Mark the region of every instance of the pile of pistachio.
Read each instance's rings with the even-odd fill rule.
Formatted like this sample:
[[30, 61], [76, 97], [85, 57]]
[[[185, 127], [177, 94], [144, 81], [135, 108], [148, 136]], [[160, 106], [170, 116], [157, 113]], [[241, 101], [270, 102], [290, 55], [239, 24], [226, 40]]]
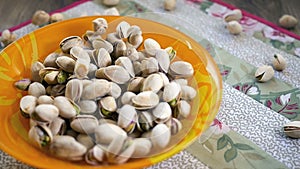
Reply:
[[[150, 38], [143, 40], [142, 32], [139, 26], [129, 24], [124, 21], [120, 22], [116, 28], [116, 32], [107, 33], [108, 24], [104, 18], [98, 18], [92, 21], [94, 30], [88, 30], [82, 37], [76, 36], [67, 37], [61, 41], [60, 46], [61, 53], [50, 53], [42, 63], [38, 61], [33, 63], [31, 69], [31, 78], [18, 81], [14, 85], [19, 89], [28, 91], [28, 95], [21, 98], [20, 107], [22, 115], [30, 120], [29, 140], [36, 146], [59, 158], [75, 161], [84, 160], [89, 164], [94, 165], [106, 163], [115, 164], [123, 163], [132, 158], [140, 158], [148, 156], [155, 152], [160, 152], [170, 144], [171, 136], [179, 132], [183, 128], [181, 120], [189, 116], [191, 108], [190, 102], [196, 95], [196, 90], [188, 85], [188, 79], [193, 76], [194, 70], [190, 63], [177, 59], [173, 60], [176, 56], [176, 52], [172, 47], [162, 48], [158, 42]], [[143, 50], [136, 49], [143, 45]]]

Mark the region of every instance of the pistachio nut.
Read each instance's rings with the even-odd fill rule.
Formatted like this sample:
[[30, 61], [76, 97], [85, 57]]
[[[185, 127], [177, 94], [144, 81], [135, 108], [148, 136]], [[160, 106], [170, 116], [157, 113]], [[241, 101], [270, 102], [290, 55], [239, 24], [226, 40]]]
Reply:
[[159, 98], [157, 94], [151, 91], [144, 91], [133, 97], [131, 100], [135, 108], [140, 110], [149, 109], [155, 107], [159, 102]]
[[39, 104], [53, 104], [54, 101], [53, 98], [47, 95], [40, 95], [42, 96], [38, 97], [37, 102]]
[[94, 19], [92, 22], [93, 24], [93, 28], [95, 32], [101, 35], [105, 33], [107, 28], [108, 28], [108, 25], [106, 19], [102, 18], [96, 18], [98, 19]]
[[45, 87], [40, 83], [38, 82], [34, 82], [30, 84], [28, 88], [28, 94], [33, 96], [38, 97], [42, 95], [45, 95], [46, 93]]
[[83, 145], [88, 149], [89, 149], [93, 148], [95, 144], [93, 139], [90, 135], [84, 134], [78, 134], [76, 138], [77, 141]]
[[132, 92], [128, 91], [126, 93], [125, 91], [121, 97], [121, 102], [124, 106], [126, 104], [132, 105], [132, 98], [136, 96], [136, 94]]
[[106, 80], [102, 79], [98, 79], [87, 85], [83, 88], [82, 99], [96, 99], [102, 97], [106, 95], [110, 92], [111, 87], [111, 83], [110, 83]]
[[73, 137], [65, 135], [64, 136], [60, 136], [58, 135], [53, 137], [53, 140], [49, 148], [49, 152], [53, 155], [60, 158], [75, 161], [82, 160], [84, 156], [87, 151], [87, 148], [83, 145], [76, 141]]
[[235, 21], [240, 21], [242, 18], [242, 13], [240, 9], [233, 9], [235, 10], [230, 11], [223, 16], [225, 17], [223, 17], [226, 22]]
[[282, 16], [279, 20], [279, 25], [283, 27], [288, 29], [293, 28], [298, 24], [298, 20], [293, 16], [285, 14], [285, 15]]
[[64, 15], [61, 13], [53, 13], [55, 14], [51, 14], [50, 19], [50, 23], [54, 23], [57, 22], [65, 20], [64, 19]]
[[288, 136], [292, 138], [300, 138], [300, 121], [294, 121], [290, 122], [284, 125], [283, 130], [284, 128], [284, 133]]
[[85, 156], [85, 160], [88, 164], [93, 165], [97, 165], [102, 162], [104, 161], [105, 157], [105, 152], [102, 147], [98, 144], [97, 144], [88, 151]]
[[95, 135], [96, 143], [103, 144], [107, 144], [111, 143], [114, 139], [120, 135], [127, 136], [127, 133], [121, 128], [117, 125], [110, 123], [103, 123], [101, 124], [95, 128]]
[[83, 84], [81, 80], [77, 79], [73, 79], [69, 81], [68, 81], [67, 85], [66, 83], [65, 96], [68, 98], [74, 101], [75, 102], [79, 101], [82, 95], [83, 89]]
[[29, 118], [30, 116], [34, 111], [37, 104], [37, 98], [35, 96], [27, 95], [28, 96], [23, 96], [20, 101], [20, 109], [21, 113], [24, 117]]
[[109, 95], [116, 99], [120, 97], [122, 92], [122, 91], [121, 87], [117, 84], [113, 82], [109, 82], [111, 83], [111, 89], [108, 93], [108, 95]]
[[164, 0], [164, 9], [168, 11], [171, 11], [175, 9], [176, 5], [176, 0]]
[[287, 65], [286, 60], [283, 56], [279, 54], [275, 54], [274, 57], [273, 62], [273, 66], [275, 70], [281, 71], [285, 69]]
[[39, 26], [42, 26], [48, 24], [50, 20], [50, 15], [46, 12], [42, 10], [37, 10], [33, 15], [32, 20], [32, 24]]
[[154, 119], [155, 122], [158, 123], [163, 123], [170, 119], [172, 114], [172, 111], [170, 105], [166, 102], [160, 102], [153, 110], [152, 112]]
[[134, 77], [133, 79], [132, 77], [128, 83], [127, 87], [127, 91], [132, 91], [130, 92], [138, 93], [140, 90], [143, 84], [144, 78], [142, 77]]
[[168, 47], [164, 49], [168, 54], [169, 56], [170, 61], [171, 61], [175, 58], [177, 53], [175, 49], [172, 47]]
[[162, 88], [164, 84], [163, 81], [162, 77], [157, 73], [153, 73], [155, 74], [151, 74], [146, 78], [145, 79], [142, 84], [141, 91], [152, 91], [156, 93]]
[[91, 100], [82, 100], [78, 102], [78, 106], [80, 107], [81, 111], [81, 113], [86, 114], [93, 114], [97, 109], [97, 105], [95, 101]]
[[36, 106], [34, 111], [31, 116], [34, 120], [44, 122], [51, 122], [56, 118], [58, 117], [59, 113], [59, 111], [57, 107], [51, 104], [41, 104], [37, 106]]
[[272, 67], [267, 65], [264, 65], [260, 67], [256, 70], [255, 75], [256, 79], [261, 82], [266, 82], [273, 78], [274, 74], [274, 71]]
[[48, 147], [52, 142], [53, 140], [53, 136], [50, 129], [47, 126], [43, 125], [36, 125], [31, 127], [28, 133], [28, 137], [29, 139], [33, 144], [34, 145], [40, 148]]
[[54, 53], [50, 53], [45, 59], [43, 63], [45, 67], [48, 67], [59, 68], [57, 64], [56, 65], [56, 60], [60, 55], [58, 53], [52, 52]]
[[152, 145], [151, 141], [147, 138], [135, 138], [137, 139], [133, 139], [134, 145], [135, 143], [135, 150], [133, 154], [132, 155], [133, 158], [140, 158], [144, 157], [150, 153], [152, 146]]
[[169, 71], [168, 73], [173, 77], [178, 78], [187, 78], [193, 76], [194, 72], [193, 66], [188, 62], [184, 61], [175, 61], [170, 64]]
[[26, 78], [25, 79], [21, 79], [21, 80], [15, 82], [14, 85], [17, 89], [22, 90], [27, 90], [31, 82], [31, 80]]
[[56, 117], [49, 125], [49, 129], [50, 129], [53, 135], [64, 135], [67, 129], [67, 125], [65, 121], [65, 120], [60, 117]]
[[35, 82], [41, 82], [42, 80], [42, 79], [39, 74], [40, 70], [44, 69], [45, 67], [41, 62], [37, 61], [33, 63], [31, 67], [31, 80]]
[[243, 30], [243, 29], [240, 23], [234, 20], [235, 21], [231, 21], [227, 23], [227, 26], [226, 26], [229, 32], [230, 33], [236, 35], [240, 34]]
[[145, 132], [149, 131], [153, 128], [154, 124], [154, 118], [152, 114], [150, 112], [146, 111], [141, 111], [143, 112], [139, 112], [138, 116], [138, 120], [137, 127], [139, 131]]
[[137, 113], [134, 107], [130, 105], [126, 104], [127, 105], [123, 105], [118, 111], [119, 117], [118, 115], [118, 120], [117, 124], [127, 132], [130, 133], [132, 133], [135, 128], [137, 121]]
[[169, 144], [171, 137], [171, 132], [170, 130], [165, 124], [161, 123], [162, 124], [158, 124], [152, 129], [150, 138], [152, 143], [155, 148], [164, 148]]
[[154, 56], [157, 50], [160, 49], [161, 49], [161, 47], [159, 43], [155, 40], [151, 38], [148, 38], [144, 40], [144, 48], [146, 53], [151, 56]]
[[62, 52], [67, 53], [69, 53], [72, 47], [77, 46], [82, 46], [83, 42], [81, 38], [78, 36], [71, 36], [64, 38], [60, 43], [59, 45], [62, 51]]
[[1, 41], [2, 42], [4, 46], [6, 46], [13, 42], [17, 39], [17, 35], [16, 34], [11, 32], [7, 29], [2, 32]]
[[76, 116], [80, 111], [80, 107], [73, 102], [73, 101], [66, 97], [62, 96], [58, 96], [54, 98], [54, 103], [53, 103], [59, 110], [59, 115], [65, 118], [69, 119]]
[[74, 71], [74, 69], [76, 61], [73, 59], [69, 57], [65, 56], [61, 56], [56, 59], [56, 63], [58, 66], [60, 68], [65, 71], [69, 73], [73, 73]]
[[95, 129], [98, 125], [98, 120], [92, 115], [78, 115], [74, 117], [70, 124], [71, 128], [75, 131], [84, 134], [89, 134], [93, 133]]
[[110, 6], [114, 6], [118, 4], [120, 0], [102, 0], [103, 5]]

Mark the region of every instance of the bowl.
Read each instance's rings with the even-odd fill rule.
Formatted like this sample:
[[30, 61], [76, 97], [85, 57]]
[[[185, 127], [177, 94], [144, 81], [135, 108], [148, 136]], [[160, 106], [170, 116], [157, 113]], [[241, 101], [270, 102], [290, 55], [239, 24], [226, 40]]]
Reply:
[[[19, 102], [21, 97], [27, 94], [27, 92], [18, 90], [14, 87], [14, 82], [30, 76], [30, 68], [32, 63], [37, 60], [43, 61], [46, 56], [52, 52], [58, 49], [59, 43], [64, 37], [75, 35], [81, 36], [87, 30], [92, 30], [92, 21], [100, 16], [91, 16], [72, 19], [52, 24], [31, 32], [8, 46], [0, 54], [0, 124], [0, 149], [19, 160], [29, 165], [39, 168], [95, 168], [95, 166], [91, 166], [84, 163], [76, 163], [56, 158], [36, 148], [29, 142], [27, 134], [29, 129], [28, 119], [23, 118], [19, 110]], [[168, 147], [159, 153], [149, 157], [130, 160], [123, 164], [119, 165], [97, 166], [97, 168], [140, 168], [155, 164], [179, 152], [191, 144], [202, 133], [207, 129], [216, 115], [220, 106], [222, 91], [222, 80], [217, 66], [207, 51], [191, 38], [184, 34], [174, 29], [159, 23], [143, 19], [130, 17], [102, 16], [109, 22], [109, 28], [114, 30], [116, 25], [121, 21], [126, 21], [132, 25], [133, 24], [140, 26], [143, 32], [144, 39], [150, 37], [158, 41], [163, 48], [171, 46], [177, 51], [178, 59], [190, 62], [195, 70], [193, 78], [190, 80], [192, 85], [197, 91], [197, 95], [192, 104], [191, 116], [182, 121], [184, 130], [172, 137], [171, 142]]]

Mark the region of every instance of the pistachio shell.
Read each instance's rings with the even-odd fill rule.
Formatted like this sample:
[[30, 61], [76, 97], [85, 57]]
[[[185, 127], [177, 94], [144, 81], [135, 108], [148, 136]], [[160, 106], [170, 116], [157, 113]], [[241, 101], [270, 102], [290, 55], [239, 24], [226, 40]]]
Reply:
[[281, 71], [285, 69], [287, 65], [285, 58], [283, 56], [279, 54], [275, 54], [274, 57], [273, 62], [273, 66], [275, 70]]
[[184, 85], [186, 86], [181, 86], [181, 99], [188, 100], [192, 100], [194, 97], [195, 99], [195, 97], [197, 93], [195, 89], [189, 86], [188, 86]]
[[76, 141], [73, 137], [64, 135], [65, 136], [55, 136], [53, 137], [53, 141], [49, 148], [50, 153], [55, 156], [60, 158], [77, 161], [78, 160], [82, 160], [84, 155], [87, 151], [87, 148], [83, 145]]
[[105, 151], [101, 147], [100, 145], [96, 145], [88, 151], [85, 156], [85, 161], [89, 164], [93, 165], [97, 165], [102, 162], [104, 161], [105, 155]]
[[112, 65], [104, 68], [101, 68], [96, 71], [96, 77], [99, 78], [105, 78], [114, 82], [118, 84], [123, 84], [129, 81], [130, 80], [130, 76], [128, 72], [121, 66], [116, 65]]
[[300, 138], [300, 121], [294, 121], [290, 122], [284, 125], [284, 133], [288, 136], [292, 138]]
[[49, 127], [53, 135], [62, 135], [66, 132], [67, 128], [67, 126], [65, 120], [60, 117], [56, 117], [49, 125]]
[[90, 63], [85, 60], [81, 59], [77, 59], [75, 66], [74, 71], [75, 76], [79, 79], [83, 79], [83, 78], [87, 77], [87, 76], [89, 72], [89, 65]]
[[24, 117], [30, 117], [30, 116], [34, 111], [37, 104], [37, 98], [35, 96], [27, 95], [28, 96], [23, 96], [20, 101], [20, 108], [21, 112]]
[[179, 120], [175, 118], [171, 118], [170, 120], [171, 124], [170, 128], [172, 136], [173, 135], [174, 135], [178, 133], [182, 128], [182, 124]]
[[224, 17], [223, 17], [226, 22], [235, 21], [240, 21], [242, 18], [242, 13], [240, 9], [235, 9], [225, 14]]
[[135, 74], [132, 62], [131, 61], [128, 57], [120, 57], [115, 61], [115, 65], [117, 65], [121, 66], [128, 72], [131, 77], [134, 77], [135, 75]]
[[121, 1], [119, 0], [103, 0], [102, 3], [107, 6], [112, 6], [116, 5]]
[[260, 67], [256, 70], [255, 75], [256, 79], [261, 82], [265, 82], [268, 81], [273, 78], [275, 72], [274, 71], [272, 67], [267, 65], [264, 65]]
[[153, 110], [152, 112], [155, 122], [159, 123], [163, 123], [170, 119], [172, 114], [172, 111], [170, 105], [166, 102], [160, 102]]
[[126, 136], [127, 135], [125, 131], [118, 126], [114, 124], [108, 123], [105, 123], [101, 124], [95, 128], [95, 135], [96, 143], [105, 144], [107, 144], [111, 143], [113, 139], [120, 135]]
[[123, 105], [128, 104], [130, 104], [131, 106], [132, 102], [133, 101], [131, 101], [134, 96], [135, 98], [136, 94], [135, 93], [128, 91], [124, 93], [123, 94], [121, 98], [121, 102]]
[[58, 66], [59, 67], [63, 70], [69, 73], [73, 73], [76, 61], [75, 63], [75, 60], [69, 57], [65, 56], [61, 56], [56, 59], [56, 63]]
[[32, 24], [39, 26], [42, 26], [48, 24], [50, 20], [50, 15], [46, 12], [42, 10], [37, 10], [33, 15], [31, 22], [32, 20]]
[[162, 72], [167, 73], [170, 65], [170, 60], [169, 55], [165, 50], [161, 49], [159, 51], [158, 49], [155, 55], [156, 60], [157, 59], [159, 67]]
[[113, 82], [111, 82], [111, 89], [108, 94], [109, 95], [116, 99], [120, 97], [121, 95], [122, 90], [119, 85]]
[[88, 149], [89, 149], [93, 148], [95, 144], [93, 138], [90, 136], [86, 134], [78, 134], [76, 138], [77, 141], [83, 145]]
[[53, 85], [58, 83], [57, 78], [59, 74], [59, 71], [48, 71], [50, 72], [46, 73], [43, 79], [47, 84]]
[[136, 93], [140, 91], [141, 87], [143, 84], [144, 78], [142, 77], [134, 77], [133, 79], [132, 77], [128, 84], [127, 89], [127, 91], [135, 92]]
[[95, 112], [97, 109], [97, 105], [95, 101], [91, 100], [82, 100], [78, 102], [78, 106], [80, 107], [81, 111], [81, 113], [87, 114], [91, 114]]
[[194, 70], [192, 66], [189, 62], [181, 61], [176, 61], [174, 62], [170, 65], [169, 72], [173, 77], [182, 78], [187, 78], [192, 76], [194, 72]]
[[144, 157], [150, 153], [152, 146], [152, 144], [150, 140], [146, 138], [137, 138], [133, 140], [133, 141], [135, 145], [135, 150], [133, 154], [132, 155], [133, 158], [139, 158]]
[[31, 82], [31, 80], [26, 78], [27, 79], [22, 79], [18, 81], [17, 80], [14, 84], [14, 86], [20, 90], [27, 90]]
[[288, 29], [293, 28], [298, 24], [298, 20], [293, 16], [289, 15], [283, 15], [279, 20], [279, 25], [283, 27]]
[[151, 74], [146, 78], [145, 79], [143, 82], [142, 86], [141, 91], [152, 91], [156, 93], [162, 88], [164, 84], [161, 75], [154, 73], [156, 74]]
[[69, 119], [76, 116], [80, 111], [80, 109], [76, 104], [66, 97], [62, 96], [59, 96], [54, 98], [54, 103], [53, 103], [59, 110], [59, 115], [65, 118]]
[[83, 90], [82, 97], [82, 99], [94, 99], [105, 96], [109, 92], [111, 88], [111, 85], [107, 80], [101, 79], [94, 81], [90, 84], [86, 85]]
[[134, 105], [137, 109], [148, 109], [156, 106], [159, 102], [159, 98], [157, 94], [151, 91], [146, 91], [142, 92], [137, 95], [131, 99]]
[[152, 129], [151, 136], [150, 138], [152, 143], [154, 147], [159, 148], [164, 148], [168, 145], [170, 141], [171, 135], [170, 129], [164, 124], [158, 124]]
[[101, 105], [100, 107], [105, 110], [111, 112], [115, 112], [117, 109], [117, 105], [115, 100], [116, 99], [111, 96], [105, 96], [107, 97], [103, 97], [99, 102], [100, 106]]
[[68, 82], [66, 85], [65, 96], [70, 99], [74, 101], [75, 102], [79, 101], [81, 97], [83, 90], [83, 85], [81, 80], [75, 79], [73, 79], [69, 81]]
[[145, 38], [144, 44], [144, 48], [146, 53], [151, 56], [154, 56], [157, 50], [160, 49], [161, 49], [161, 47], [159, 43], [153, 39], [151, 38], [147, 38], [146, 40]]
[[64, 19], [64, 15], [61, 13], [55, 13], [51, 15], [50, 18], [50, 23], [54, 23], [57, 22], [65, 20]]
[[112, 61], [110, 56], [106, 49], [102, 48], [100, 48], [96, 50], [95, 49], [94, 60], [96, 64], [99, 68], [106, 67], [110, 65], [111, 65]]
[[38, 97], [42, 95], [45, 95], [46, 93], [45, 87], [40, 83], [38, 82], [34, 82], [30, 84], [28, 90], [28, 94], [33, 96]]
[[94, 40], [92, 43], [93, 48], [96, 49], [104, 48], [108, 53], [112, 53], [113, 51], [113, 45], [107, 41], [102, 39], [96, 39], [98, 40]]
[[180, 85], [178, 85], [178, 84], [174, 82], [171, 82], [165, 86], [163, 92], [163, 99], [165, 102], [169, 102], [175, 100], [173, 99], [178, 99], [179, 95], [180, 95], [181, 89]]
[[116, 34], [117, 34], [119, 38], [127, 38], [128, 36], [127, 32], [130, 27], [130, 25], [125, 21], [123, 21], [119, 23], [116, 28]]
[[45, 67], [51, 67], [58, 68], [58, 65], [56, 64], [56, 60], [59, 56], [59, 54], [54, 52], [55, 53], [50, 53], [45, 59], [43, 63]]
[[108, 25], [106, 19], [102, 18], [96, 18], [98, 19], [94, 19], [93, 22], [92, 20], [93, 26], [94, 31], [102, 35], [103, 34], [105, 33], [107, 28], [108, 28]]
[[33, 115], [32, 113], [32, 118], [33, 118], [38, 121], [46, 122], [50, 122], [54, 120], [54, 119], [58, 117], [59, 113], [59, 109], [55, 106], [51, 104], [42, 104], [37, 106], [36, 107], [34, 113]]
[[176, 5], [176, 0], [164, 0], [164, 9], [168, 11], [171, 11], [175, 9]]
[[148, 76], [150, 74], [158, 72], [159, 69], [158, 62], [154, 57], [149, 57], [151, 58], [147, 58], [141, 61], [141, 70], [143, 74], [143, 76]]
[[118, 120], [117, 124], [127, 132], [130, 133], [135, 129], [135, 126], [137, 122], [137, 113], [134, 107], [130, 105], [127, 104], [118, 109], [119, 117], [118, 115]]
[[154, 125], [154, 118], [152, 114], [147, 111], [143, 111], [138, 114], [138, 121], [137, 126], [139, 131], [146, 132], [151, 130]]
[[71, 128], [77, 132], [85, 134], [89, 134], [93, 133], [95, 129], [98, 125], [98, 121], [94, 116], [90, 115], [77, 115], [77, 116], [73, 118], [72, 122], [70, 124]]
[[42, 80], [40, 76], [39, 77], [39, 72], [40, 70], [45, 68], [45, 66], [40, 62], [37, 61], [33, 63], [31, 67], [31, 80], [35, 82], [41, 82]]
[[31, 127], [28, 133], [28, 137], [29, 139], [33, 144], [34, 145], [40, 148], [43, 148], [48, 146], [52, 143], [53, 137], [53, 136], [50, 130], [47, 126], [43, 125], [36, 125], [32, 127]]
[[81, 38], [78, 36], [71, 36], [64, 38], [60, 43], [60, 47], [63, 52], [65, 53], [69, 53], [72, 47], [73, 48], [75, 46], [82, 46], [83, 43]]
[[172, 48], [174, 47], [168, 47], [164, 49], [168, 54], [169, 56], [170, 61], [171, 61], [175, 58], [177, 53], [175, 49]]
[[80, 59], [86, 61], [88, 63], [90, 63], [91, 59], [90, 61], [90, 57], [87, 51], [82, 48], [83, 47], [77, 46], [75, 46], [71, 48], [70, 51], [70, 55], [76, 60]]
[[191, 106], [190, 105], [187, 101], [183, 100], [180, 100], [177, 104], [177, 105], [174, 111], [173, 112], [173, 117], [177, 118], [184, 117], [182, 118], [187, 118], [189, 115], [191, 110]]
[[239, 22], [235, 21], [231, 21], [227, 23], [227, 28], [229, 32], [230, 33], [236, 35], [240, 34], [241, 33], [243, 29]]
[[47, 95], [43, 95], [41, 96], [37, 99], [37, 103], [40, 104], [53, 104], [54, 101], [53, 98]]

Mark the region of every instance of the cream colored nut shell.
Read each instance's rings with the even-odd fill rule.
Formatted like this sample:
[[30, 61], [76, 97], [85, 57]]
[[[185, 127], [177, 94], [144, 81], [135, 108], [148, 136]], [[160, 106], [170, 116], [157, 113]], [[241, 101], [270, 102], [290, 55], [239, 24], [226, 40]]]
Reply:
[[107, 6], [113, 6], [118, 4], [120, 0], [103, 0], [102, 3]]
[[279, 25], [285, 28], [291, 28], [295, 27], [298, 23], [298, 21], [294, 16], [288, 15], [283, 15], [279, 20]]
[[174, 10], [176, 7], [176, 0], [164, 0], [164, 9], [170, 11]]
[[273, 66], [275, 70], [281, 71], [285, 69], [287, 65], [286, 59], [281, 55], [277, 54], [275, 54], [273, 60]]
[[230, 33], [236, 35], [241, 33], [243, 29], [241, 25], [242, 24], [238, 24], [240, 23], [236, 21], [231, 21], [227, 23], [227, 28]]
[[32, 24], [39, 26], [45, 25], [45, 24], [49, 23], [50, 19], [50, 15], [46, 12], [42, 10], [39, 10], [35, 12], [32, 18]]
[[237, 9], [235, 9], [229, 12], [224, 15], [224, 19], [226, 22], [235, 21], [240, 21], [242, 17], [242, 13], [241, 10]]
[[263, 82], [264, 82], [268, 81], [273, 78], [274, 75], [274, 71], [272, 67], [267, 65], [264, 65], [260, 67], [256, 70], [255, 74], [255, 78], [256, 77], [258, 81]]

